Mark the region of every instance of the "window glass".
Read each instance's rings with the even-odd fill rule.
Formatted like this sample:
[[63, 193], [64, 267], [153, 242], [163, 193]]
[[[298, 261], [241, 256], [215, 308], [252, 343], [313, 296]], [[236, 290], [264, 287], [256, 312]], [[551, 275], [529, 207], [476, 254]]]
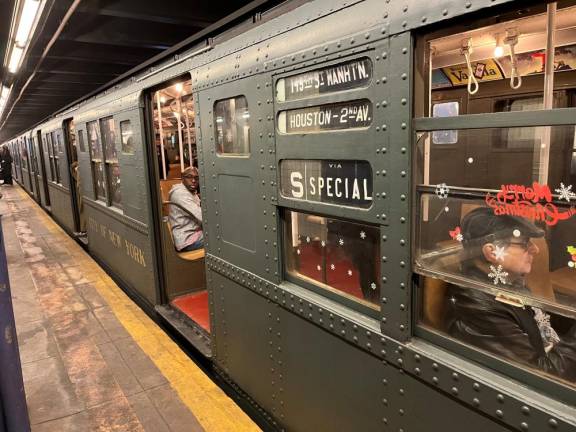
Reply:
[[51, 133], [52, 155], [53, 155], [54, 173], [54, 179], [53, 179], [56, 183], [60, 183], [59, 159], [58, 152], [59, 135], [56, 130]]
[[[441, 103], [437, 103], [433, 104], [433, 117], [446, 117], [457, 116], [459, 112], [459, 102], [445, 102]], [[444, 131], [434, 131], [432, 135], [433, 144], [454, 144], [458, 142], [458, 131], [452, 130], [448, 130]]]
[[[155, 92], [150, 96], [153, 108], [153, 122], [155, 141], [155, 149], [160, 177], [163, 180], [180, 178], [182, 170], [187, 167], [198, 166], [195, 130], [195, 112], [191, 81], [187, 80], [169, 85]], [[132, 126], [127, 122], [126, 139], [131, 136]], [[134, 148], [132, 143], [132, 152]]]
[[94, 159], [102, 160], [102, 149], [100, 139], [100, 133], [95, 120], [91, 122], [87, 123], [87, 129], [88, 139], [90, 144], [91, 158]]
[[102, 200], [106, 200], [106, 186], [104, 176], [104, 167], [103, 169], [104, 164], [101, 162], [93, 162], [93, 167], [94, 183], [96, 199]]
[[84, 153], [85, 151], [86, 153], [86, 147], [85, 143], [84, 132], [83, 130], [79, 130], [78, 133], [78, 139], [80, 152]]
[[109, 183], [110, 198], [112, 205], [119, 207], [122, 202], [121, 187], [120, 168], [118, 163], [106, 163], [107, 171], [107, 176]]
[[216, 102], [214, 106], [214, 120], [216, 136], [216, 148], [218, 154], [245, 155], [250, 153], [250, 127], [249, 123], [250, 115], [246, 98], [243, 95], [238, 97], [232, 98]]
[[569, 162], [572, 158], [572, 150], [576, 145], [575, 127], [571, 125], [566, 126], [470, 129], [458, 131], [458, 144], [454, 146], [430, 145], [430, 135], [435, 132], [420, 134], [418, 141], [419, 174], [422, 183], [429, 185], [445, 184], [460, 187], [490, 189], [498, 189], [503, 184], [512, 184], [531, 185], [534, 180], [557, 189], [561, 183], [568, 185], [576, 182], [576, 170]]
[[120, 122], [121, 137], [122, 145], [122, 153], [127, 154], [134, 155], [134, 142], [132, 126], [131, 125], [131, 121], [128, 120]]
[[28, 161], [27, 157], [28, 155], [25, 143], [26, 142], [22, 141], [20, 143], [21, 147], [22, 161], [22, 166], [24, 169], [28, 169]]
[[[495, 95], [512, 94], [538, 98], [543, 102], [546, 60], [552, 58], [554, 82], [557, 88], [563, 86], [576, 69], [576, 40], [571, 36], [567, 36], [567, 32], [574, 24], [575, 6], [564, 7], [559, 3], [555, 18], [555, 34], [556, 48], [547, 50], [546, 5], [538, 6], [525, 10], [522, 16], [510, 14], [508, 21], [505, 15], [501, 15], [497, 23], [492, 22], [486, 26], [479, 24], [476, 28], [472, 27], [461, 33], [453, 34], [427, 41], [428, 45], [426, 62], [430, 65], [430, 75], [424, 79], [430, 82], [430, 100], [454, 100], [457, 96], [463, 101], [460, 114], [473, 114], [495, 112], [491, 101]], [[512, 110], [538, 110], [545, 106], [531, 100]], [[555, 98], [546, 108], [558, 107], [565, 102]]]
[[115, 126], [114, 122], [113, 117], [108, 117], [100, 120], [100, 124], [102, 135], [102, 140], [104, 148], [105, 157], [106, 161], [113, 161], [117, 162], [117, 155], [115, 143]]
[[[421, 275], [420, 283], [422, 299], [421, 322], [425, 325], [441, 331], [469, 345], [553, 375], [576, 386], [576, 263], [576, 242], [571, 240], [576, 229], [576, 216], [568, 201], [555, 197], [549, 187], [533, 185], [533, 187], [512, 189], [505, 186], [497, 192], [488, 192], [478, 199], [460, 198], [448, 190], [420, 194], [415, 271]], [[565, 197], [576, 198], [567, 189]]]
[[377, 227], [293, 211], [285, 211], [285, 242], [286, 270], [288, 275], [367, 305], [373, 308], [378, 308], [380, 294], [379, 259], [379, 232]]

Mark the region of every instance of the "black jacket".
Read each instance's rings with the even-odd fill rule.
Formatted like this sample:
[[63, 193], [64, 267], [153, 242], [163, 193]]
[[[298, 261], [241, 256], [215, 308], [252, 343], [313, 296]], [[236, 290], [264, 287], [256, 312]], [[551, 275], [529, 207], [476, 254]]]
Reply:
[[[570, 381], [576, 381], [576, 324], [572, 319], [568, 324], [566, 331], [559, 334], [560, 340], [549, 352], [545, 351], [544, 344], [531, 307], [517, 307], [497, 301], [493, 295], [476, 289], [459, 287], [452, 285], [449, 290], [448, 295], [447, 332], [453, 337], [477, 347], [520, 363], [527, 364]], [[478, 268], [465, 272], [479, 280], [487, 278]], [[558, 331], [555, 321], [567, 319], [560, 317], [552, 316], [552, 326]]]

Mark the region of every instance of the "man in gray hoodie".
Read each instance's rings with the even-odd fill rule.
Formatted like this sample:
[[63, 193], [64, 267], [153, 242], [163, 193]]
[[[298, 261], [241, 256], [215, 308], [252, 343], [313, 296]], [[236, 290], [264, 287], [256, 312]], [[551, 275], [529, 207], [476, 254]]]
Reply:
[[202, 214], [200, 202], [200, 197], [198, 193], [199, 179], [197, 167], [188, 167], [182, 173], [182, 183], [173, 186], [169, 193], [170, 209], [170, 213], [169, 218], [172, 230], [172, 234], [177, 251], [182, 252], [190, 251], [203, 248]]

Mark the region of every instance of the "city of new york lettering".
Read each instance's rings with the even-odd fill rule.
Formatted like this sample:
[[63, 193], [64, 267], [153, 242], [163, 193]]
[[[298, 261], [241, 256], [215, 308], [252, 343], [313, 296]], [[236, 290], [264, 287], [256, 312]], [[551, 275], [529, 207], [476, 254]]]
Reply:
[[487, 193], [485, 199], [486, 204], [493, 209], [495, 215], [507, 215], [523, 217], [535, 221], [540, 221], [544, 222], [549, 226], [553, 226], [562, 220], [566, 220], [576, 214], [576, 210], [573, 208], [562, 210], [552, 203], [552, 193], [548, 185], [542, 185], [535, 181], [530, 188], [522, 185], [502, 185], [500, 191], [495, 195]]

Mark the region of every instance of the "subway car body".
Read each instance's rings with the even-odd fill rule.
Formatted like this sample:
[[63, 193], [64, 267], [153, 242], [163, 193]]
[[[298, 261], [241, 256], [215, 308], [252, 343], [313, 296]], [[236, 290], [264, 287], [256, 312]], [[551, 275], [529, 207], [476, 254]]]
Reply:
[[[127, 78], [59, 113], [7, 143], [14, 157], [14, 178], [72, 235], [77, 235], [87, 249], [148, 313], [167, 322], [210, 360], [218, 374], [248, 398], [274, 429], [301, 431], [576, 431], [576, 190], [576, 10], [576, 1], [538, 2], [495, 0], [345, 0], [284, 2]], [[198, 166], [204, 248], [180, 253], [174, 246], [171, 193], [182, 181], [182, 171]]]

